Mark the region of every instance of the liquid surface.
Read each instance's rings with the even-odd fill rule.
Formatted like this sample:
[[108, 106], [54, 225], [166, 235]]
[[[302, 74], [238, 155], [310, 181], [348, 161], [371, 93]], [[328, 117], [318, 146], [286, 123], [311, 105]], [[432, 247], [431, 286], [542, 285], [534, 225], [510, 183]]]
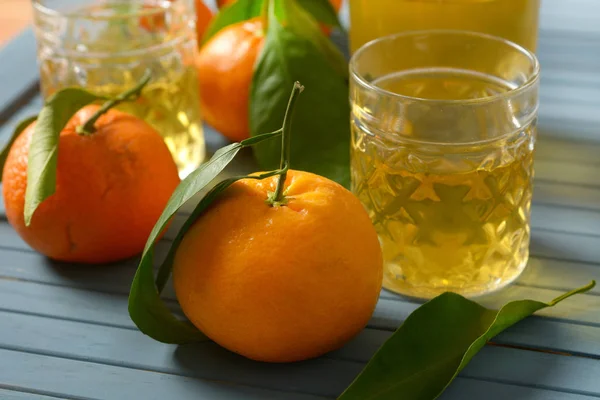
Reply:
[[372, 82], [373, 85], [390, 92], [410, 97], [432, 100], [458, 100], [481, 99], [504, 93], [514, 88], [506, 82], [491, 76], [470, 71], [447, 68], [433, 68], [429, 69], [416, 69], [384, 76]]
[[364, 44], [374, 39], [403, 31], [437, 29], [451, 29], [466, 30], [486, 33], [505, 38], [517, 43], [531, 50], [535, 50], [537, 41], [538, 17], [540, 0], [350, 0], [351, 25], [350, 34], [352, 52]]
[[[378, 232], [384, 255], [384, 285], [387, 289], [412, 296], [429, 298], [448, 290], [471, 296], [475, 296], [501, 288], [515, 279], [522, 271], [528, 259], [530, 207], [532, 189], [534, 128], [530, 126], [497, 140], [473, 147], [429, 146], [426, 152], [418, 146], [389, 143], [373, 134], [355, 118], [353, 122], [352, 178], [354, 191], [367, 209]], [[377, 86], [405, 95], [435, 99], [470, 99], [508, 91], [510, 87], [478, 76], [442, 71], [387, 76], [379, 80]], [[416, 125], [416, 139], [426, 138], [435, 142], [436, 131], [425, 132]], [[486, 139], [484, 131], [475, 129], [464, 135]], [[459, 121], [464, 116], [459, 113], [451, 117]], [[449, 142], [445, 136], [438, 142]]]
[[[42, 45], [39, 50], [41, 89], [46, 98], [59, 90], [69, 86], [82, 87], [97, 94], [115, 96], [135, 86], [147, 68], [152, 71], [152, 80], [145, 88], [137, 101], [121, 103], [117, 109], [133, 114], [153, 126], [163, 137], [177, 165], [181, 177], [185, 177], [201, 163], [205, 156], [205, 146], [201, 120], [196, 69], [193, 65], [196, 44], [195, 40], [171, 42], [181, 32], [170, 28], [161, 22], [165, 17], [124, 17], [134, 12], [124, 3], [106, 3], [89, 8], [89, 14], [77, 9], [79, 14], [99, 16], [98, 19], [74, 20], [65, 32], [72, 32], [72, 36], [60, 30], [61, 48]], [[160, 51], [155, 49], [162, 44]]]

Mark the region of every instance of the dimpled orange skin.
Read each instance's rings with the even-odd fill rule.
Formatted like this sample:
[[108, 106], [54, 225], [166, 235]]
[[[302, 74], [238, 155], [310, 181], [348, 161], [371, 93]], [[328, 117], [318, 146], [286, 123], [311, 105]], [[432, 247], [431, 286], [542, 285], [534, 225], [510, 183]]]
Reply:
[[3, 173], [3, 193], [8, 221], [18, 233], [31, 247], [53, 259], [72, 262], [105, 263], [130, 257], [141, 252], [152, 229], [172, 193], [180, 181], [175, 163], [162, 139], [156, 131], [140, 119], [112, 109], [96, 122], [97, 132], [89, 136], [78, 135], [74, 128], [86, 121], [98, 107], [89, 106], [77, 112], [60, 135], [59, 144], [56, 192], [39, 205], [33, 216], [29, 228], [25, 226], [23, 213], [27, 176], [28, 151], [35, 122], [24, 130], [11, 147]]
[[196, 63], [198, 72], [201, 108], [205, 121], [232, 141], [240, 141], [249, 137], [249, 105], [250, 89], [256, 61], [264, 43], [263, 25], [261, 19], [253, 19], [228, 26], [220, 31], [201, 47]]
[[341, 347], [365, 327], [374, 310], [382, 284], [382, 257], [378, 238], [367, 214], [357, 199], [348, 191], [336, 183], [316, 175], [304, 172], [290, 171], [286, 182], [287, 205], [272, 207], [265, 202], [269, 192], [275, 191], [276, 177], [261, 180], [243, 180], [234, 184], [200, 217], [186, 234], [176, 254], [174, 265], [174, 287], [183, 311], [196, 327], [221, 346], [254, 360], [270, 362], [290, 362], [313, 358]]

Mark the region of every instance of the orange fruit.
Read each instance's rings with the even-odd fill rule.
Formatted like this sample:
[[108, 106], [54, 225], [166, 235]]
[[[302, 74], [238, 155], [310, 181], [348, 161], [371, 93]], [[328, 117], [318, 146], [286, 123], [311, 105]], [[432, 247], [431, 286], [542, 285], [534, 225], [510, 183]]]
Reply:
[[199, 44], [201, 43], [205, 32], [209, 25], [213, 17], [212, 11], [206, 6], [202, 0], [195, 0], [196, 16], [197, 16], [196, 25], [197, 39]]
[[[196, 31], [198, 43], [201, 43], [204, 34], [213, 17], [212, 11], [206, 6], [202, 0], [195, 0], [196, 22]], [[148, 31], [153, 32], [165, 29], [165, 16], [163, 12], [162, 14], [151, 16], [144, 16], [140, 18], [140, 25]], [[163, 7], [153, 6], [145, 3], [141, 8], [148, 9], [163, 9]], [[167, 0], [171, 2], [175, 0]]]
[[178, 300], [185, 314], [195, 326], [217, 343], [230, 350], [255, 360], [273, 362], [292, 362], [316, 357], [340, 347], [364, 328], [374, 310], [382, 284], [382, 256], [377, 235], [363, 206], [347, 189], [327, 179], [307, 172], [289, 171], [285, 188], [287, 205], [271, 206], [265, 202], [270, 192], [274, 192], [278, 176], [262, 180], [243, 179], [230, 186], [199, 218], [185, 235], [174, 260], [173, 279]]
[[232, 141], [240, 141], [249, 137], [249, 105], [250, 89], [255, 63], [264, 44], [263, 22], [258, 18], [231, 25], [221, 30], [208, 41], [200, 50], [197, 61], [201, 107], [205, 121]]
[[78, 135], [74, 128], [84, 124], [99, 106], [88, 106], [76, 113], [59, 136], [56, 192], [41, 203], [33, 215], [30, 226], [24, 226], [24, 200], [27, 182], [28, 153], [35, 122], [28, 126], [15, 141], [10, 150], [3, 172], [3, 193], [8, 221], [18, 233], [31, 247], [53, 259], [72, 262], [103, 263], [126, 258], [141, 252], [150, 233], [172, 193], [180, 181], [176, 166], [167, 147], [157, 132], [143, 121], [131, 115], [111, 109], [96, 122], [97, 133], [87, 136]]

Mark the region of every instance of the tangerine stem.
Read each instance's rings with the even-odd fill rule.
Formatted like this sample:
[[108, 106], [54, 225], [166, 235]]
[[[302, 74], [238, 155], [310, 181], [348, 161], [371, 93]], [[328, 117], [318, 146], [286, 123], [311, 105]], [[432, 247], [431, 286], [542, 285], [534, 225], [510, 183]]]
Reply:
[[146, 70], [146, 71], [140, 82], [134, 87], [128, 90], [114, 98], [109, 100], [102, 105], [83, 125], [76, 128], [76, 132], [81, 135], [90, 135], [96, 132], [95, 124], [100, 117], [112, 108], [121, 103], [127, 101], [134, 101], [139, 98], [143, 89], [151, 79], [151, 74], [150, 70]]
[[298, 96], [305, 88], [300, 83], [296, 81], [293, 87], [284, 118], [282, 136], [282, 145], [281, 152], [280, 169], [282, 172], [279, 176], [275, 192], [274, 193], [269, 200], [272, 205], [284, 204], [284, 187], [290, 163], [291, 143], [291, 132], [293, 116], [295, 108], [295, 104]]

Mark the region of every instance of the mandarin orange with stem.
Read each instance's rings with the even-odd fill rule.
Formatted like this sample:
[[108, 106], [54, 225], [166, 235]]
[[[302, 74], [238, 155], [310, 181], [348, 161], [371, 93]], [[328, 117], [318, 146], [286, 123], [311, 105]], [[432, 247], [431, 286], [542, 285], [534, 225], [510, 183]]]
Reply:
[[382, 254], [376, 232], [367, 213], [358, 199], [344, 187], [326, 178], [307, 172], [289, 170], [291, 119], [289, 115], [302, 86], [296, 82], [284, 121], [280, 169], [267, 178], [259, 179], [260, 174], [236, 182], [217, 197], [185, 234], [175, 254], [173, 265], [173, 280], [178, 300], [185, 314], [198, 329], [221, 346], [254, 360], [270, 362], [292, 362], [316, 357], [340, 347], [362, 330], [372, 315], [381, 290], [383, 265]]
[[56, 192], [41, 203], [34, 213], [29, 226], [25, 225], [24, 214], [29, 147], [36, 122], [31, 123], [17, 138], [10, 149], [3, 171], [3, 193], [8, 221], [18, 233], [31, 247], [53, 259], [72, 262], [97, 263], [110, 262], [130, 257], [142, 251], [146, 240], [172, 193], [180, 181], [176, 166], [167, 147], [158, 133], [143, 121], [131, 115], [112, 109], [104, 114], [95, 122], [95, 133], [83, 135], [77, 132], [77, 127], [83, 126], [98, 110], [100, 106], [92, 105], [83, 108], [74, 115], [60, 134], [58, 146], [58, 161], [56, 173]]

